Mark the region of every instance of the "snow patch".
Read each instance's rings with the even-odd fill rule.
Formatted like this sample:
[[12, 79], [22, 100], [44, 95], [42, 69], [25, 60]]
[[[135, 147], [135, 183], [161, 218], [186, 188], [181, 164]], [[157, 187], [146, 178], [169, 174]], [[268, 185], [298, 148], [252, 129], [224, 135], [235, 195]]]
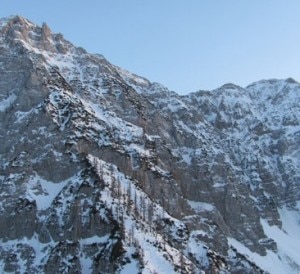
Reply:
[[300, 211], [295, 211], [289, 210], [285, 207], [279, 209], [280, 218], [282, 222], [282, 229], [276, 226], [270, 226], [266, 220], [261, 219], [261, 223], [263, 227], [265, 234], [276, 242], [278, 250], [278, 253], [284, 263], [291, 268], [289, 273], [300, 273]]
[[61, 191], [70, 181], [74, 180], [76, 176], [70, 178], [62, 182], [58, 183], [54, 183], [50, 181], [48, 181], [42, 178], [38, 175], [36, 174], [30, 178], [28, 184], [27, 193], [31, 199], [30, 200], [34, 199], [36, 202], [38, 210], [44, 210], [51, 206], [52, 203], [55, 198]]
[[237, 249], [238, 252], [246, 256], [251, 261], [264, 270], [272, 274], [293, 273], [300, 273], [300, 215], [299, 211], [295, 211], [289, 210], [285, 207], [278, 209], [282, 223], [282, 229], [276, 226], [269, 225], [267, 221], [263, 219], [260, 220], [265, 234], [276, 242], [278, 250], [276, 253], [272, 251], [268, 250], [266, 256], [262, 256], [249, 250], [244, 244], [232, 238], [228, 238], [228, 243], [232, 246]]
[[203, 202], [199, 202], [195, 201], [187, 200], [188, 203], [193, 210], [197, 212], [210, 211], [214, 211], [216, 207], [211, 204]]
[[1, 101], [0, 102], [0, 112], [3, 112], [11, 106], [12, 106], [12, 105], [15, 101], [17, 98], [18, 97], [14, 94], [11, 94], [10, 96], [5, 99]]
[[266, 256], [262, 256], [249, 250], [245, 245], [235, 239], [231, 238], [228, 238], [228, 244], [235, 248], [239, 253], [244, 255], [247, 259], [269, 273], [275, 274], [290, 273], [296, 273], [294, 272], [290, 272], [288, 267], [283, 263], [278, 255], [279, 254], [273, 253], [275, 252], [268, 251]]

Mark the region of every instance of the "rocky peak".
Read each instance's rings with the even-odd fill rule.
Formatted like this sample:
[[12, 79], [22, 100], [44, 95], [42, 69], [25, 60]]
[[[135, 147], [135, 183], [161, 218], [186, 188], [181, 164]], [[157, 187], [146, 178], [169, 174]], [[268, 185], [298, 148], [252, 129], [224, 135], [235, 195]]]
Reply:
[[233, 90], [237, 90], [241, 89], [241, 87], [232, 83], [227, 83], [223, 85], [218, 89]]
[[69, 46], [68, 42], [64, 40], [61, 34], [53, 34], [47, 24], [43, 23], [42, 27], [39, 26], [20, 16], [13, 16], [6, 19], [2, 19], [1, 36], [7, 47], [14, 48], [20, 51], [21, 49], [36, 53], [44, 51], [49, 54], [53, 53], [58, 54], [62, 53], [63, 54], [67, 52]]
[[255, 82], [247, 86], [246, 89], [250, 94], [252, 96], [257, 96], [257, 99], [265, 99], [268, 97], [272, 98], [271, 97], [275, 96], [278, 92], [282, 92], [282, 91], [294, 88], [298, 88], [296, 87], [300, 85], [299, 84], [298, 82], [291, 78], [286, 78], [288, 79], [284, 79], [280, 80], [278, 79], [262, 80]]
[[19, 16], [13, 16], [3, 20], [4, 23], [3, 23], [1, 31], [2, 36], [7, 36], [7, 38], [25, 40], [27, 43], [28, 39], [29, 33], [34, 30], [37, 26], [30, 22], [24, 18]]
[[2, 28], [7, 25], [8, 28], [14, 28], [23, 29], [28, 31], [30, 28], [35, 27], [37, 26], [25, 18], [17, 15], [16, 16], [12, 16], [0, 19], [1, 25]]
[[51, 31], [47, 24], [44, 22], [42, 25], [42, 36], [44, 39], [48, 39], [50, 38], [52, 33], [51, 32]]

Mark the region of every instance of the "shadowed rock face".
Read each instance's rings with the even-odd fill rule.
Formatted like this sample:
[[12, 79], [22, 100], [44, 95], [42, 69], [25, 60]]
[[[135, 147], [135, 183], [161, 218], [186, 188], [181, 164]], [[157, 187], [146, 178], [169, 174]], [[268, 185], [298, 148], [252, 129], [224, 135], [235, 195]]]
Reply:
[[299, 270], [299, 261], [281, 254], [275, 238], [270, 237], [262, 223], [281, 229], [283, 224], [280, 213], [282, 208], [299, 215], [300, 187], [299, 179], [300, 133], [299, 119], [300, 85], [292, 79], [261, 81], [244, 88], [229, 83], [214, 91], [200, 91], [184, 96], [180, 96], [164, 87], [123, 70], [111, 64], [100, 55], [92, 55], [68, 42], [59, 34], [53, 34], [45, 23], [41, 28], [21, 17], [0, 20], [0, 168], [0, 270], [8, 272], [49, 273], [116, 273], [124, 271], [151, 273], [244, 273], [258, 273], [271, 270], [255, 258], [278, 253], [283, 257], [282, 264], [295, 271]]

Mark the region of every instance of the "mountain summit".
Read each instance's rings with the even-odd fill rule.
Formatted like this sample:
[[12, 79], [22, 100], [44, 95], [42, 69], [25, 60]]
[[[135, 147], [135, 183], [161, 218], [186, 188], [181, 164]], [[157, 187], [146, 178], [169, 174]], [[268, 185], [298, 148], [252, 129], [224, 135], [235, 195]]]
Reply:
[[90, 54], [66, 41], [61, 34], [54, 34], [45, 23], [41, 28], [20, 16], [0, 20], [0, 234], [0, 273], [233, 273], [300, 273], [300, 267], [300, 144], [300, 84], [292, 79], [259, 81], [244, 88], [229, 83], [213, 91], [199, 91], [182, 97], [163, 86], [131, 73], [111, 64], [101, 55]]

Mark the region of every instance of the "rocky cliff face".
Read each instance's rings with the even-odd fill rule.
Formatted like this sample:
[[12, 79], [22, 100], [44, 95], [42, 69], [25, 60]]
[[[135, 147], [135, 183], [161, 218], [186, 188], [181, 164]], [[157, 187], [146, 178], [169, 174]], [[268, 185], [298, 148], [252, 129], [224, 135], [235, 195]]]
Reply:
[[20, 16], [0, 20], [0, 190], [0, 270], [4, 273], [241, 273], [299, 273], [300, 219], [300, 84], [291, 79], [261, 81], [244, 88], [229, 84], [212, 91], [200, 91], [184, 96], [180, 96], [164, 87], [123, 70], [109, 63], [103, 56], [90, 54], [81, 48], [76, 48], [59, 34], [53, 34], [45, 23], [41, 28]]

